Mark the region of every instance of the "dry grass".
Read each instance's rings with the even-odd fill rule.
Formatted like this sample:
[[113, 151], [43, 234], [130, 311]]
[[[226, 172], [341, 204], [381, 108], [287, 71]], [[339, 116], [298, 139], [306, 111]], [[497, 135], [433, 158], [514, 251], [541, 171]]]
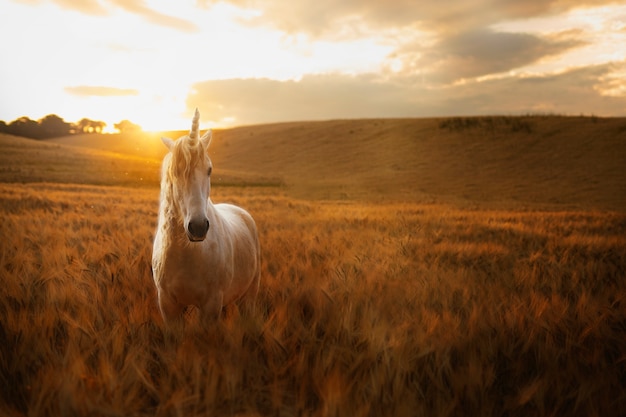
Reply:
[[[216, 131], [210, 152], [216, 167], [225, 174], [236, 174], [249, 178], [262, 177], [248, 182], [271, 183], [286, 183], [291, 196], [304, 199], [353, 199], [421, 202], [431, 198], [456, 204], [477, 203], [489, 208], [495, 204], [508, 208], [517, 208], [521, 205], [545, 208], [595, 209], [626, 210], [626, 118], [538, 116], [485, 116], [481, 117], [437, 119], [376, 119], [286, 123], [243, 127]], [[160, 160], [165, 151], [156, 133], [130, 135], [87, 135], [57, 139], [53, 142]], [[174, 138], [186, 132], [168, 132]]]
[[[188, 310], [186, 329], [165, 331], [158, 312], [150, 270], [151, 244], [156, 218], [158, 165], [163, 149], [157, 135], [123, 136], [91, 135], [41, 142], [0, 135], [0, 379], [0, 414], [19, 416], [50, 415], [273, 415], [278, 416], [621, 415], [626, 408], [626, 218], [625, 119], [535, 117], [336, 121], [255, 126], [216, 132], [212, 155], [216, 168], [214, 201], [231, 201], [249, 209], [259, 224], [263, 253], [263, 279], [257, 305], [249, 315], [231, 306], [218, 323], [201, 324], [194, 309]], [[311, 201], [328, 196], [352, 201]]]
[[165, 332], [157, 310], [150, 269], [151, 241], [156, 218], [157, 190], [50, 184], [0, 184], [0, 276], [0, 413], [15, 416], [38, 415], [241, 415], [310, 416], [579, 415], [620, 415], [626, 408], [626, 215], [612, 212], [460, 210], [449, 205], [407, 204], [311, 203], [286, 197], [273, 188], [214, 188], [215, 200], [236, 202], [250, 210], [260, 226], [263, 253], [263, 278], [257, 306], [249, 316], [229, 307], [221, 321], [202, 327], [191, 310], [184, 331]]
[[[135, 187], [158, 186], [160, 181], [160, 169], [162, 157], [166, 150], [157, 134], [137, 134], [137, 137], [125, 135], [103, 135], [89, 134], [72, 136], [55, 140], [43, 141], [23, 138], [0, 133], [0, 182], [38, 182], [93, 185], [106, 185]], [[234, 172], [227, 169], [220, 169], [213, 182], [218, 185], [228, 185], [269, 186], [278, 187], [282, 186], [282, 181], [276, 177]]]
[[159, 186], [159, 174], [160, 160], [146, 158], [131, 154], [123, 154], [97, 149], [72, 147], [49, 141], [28, 139], [0, 133], [0, 182], [39, 182], [81, 184], [138, 186]]

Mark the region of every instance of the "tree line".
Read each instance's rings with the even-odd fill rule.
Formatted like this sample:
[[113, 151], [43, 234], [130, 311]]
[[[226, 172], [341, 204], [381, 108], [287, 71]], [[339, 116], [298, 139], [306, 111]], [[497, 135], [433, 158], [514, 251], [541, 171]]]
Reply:
[[[101, 133], [107, 124], [105, 122], [84, 118], [76, 123], [67, 122], [62, 118], [54, 114], [50, 114], [38, 120], [33, 120], [25, 116], [19, 118], [9, 123], [0, 120], [0, 132], [35, 139], [43, 139], [85, 133]], [[140, 126], [133, 123], [127, 120], [123, 120], [118, 123], [114, 124], [114, 128], [118, 130], [120, 133], [125, 132], [140, 130]]]

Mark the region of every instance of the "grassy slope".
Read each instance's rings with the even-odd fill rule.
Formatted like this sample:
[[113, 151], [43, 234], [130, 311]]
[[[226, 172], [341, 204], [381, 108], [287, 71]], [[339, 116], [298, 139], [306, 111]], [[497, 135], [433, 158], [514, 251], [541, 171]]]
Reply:
[[84, 147], [80, 148], [62, 145], [49, 141], [40, 141], [7, 135], [0, 133], [0, 182], [42, 182], [88, 184], [103, 185], [158, 185], [160, 160], [144, 158], [130, 154], [122, 154], [109, 151]]
[[[626, 207], [626, 120], [576, 117], [536, 116], [515, 118], [506, 117], [463, 119], [464, 123], [441, 126], [452, 119], [343, 120], [316, 122], [302, 122], [244, 127], [215, 131], [211, 153], [218, 173], [244, 175], [248, 178], [279, 178], [289, 185], [292, 194], [304, 198], [355, 198], [422, 201], [434, 198], [438, 200], [511, 205], [552, 205], [587, 208], [622, 209]], [[156, 134], [140, 134], [132, 137], [116, 135], [101, 138], [91, 135], [58, 139], [54, 142], [111, 150], [122, 153], [160, 159], [165, 151]], [[176, 137], [185, 132], [170, 132], [169, 136]]]
[[[144, 140], [143, 135], [127, 137], [119, 135], [79, 135], [47, 141], [41, 141], [0, 134], [0, 182], [37, 182], [129, 186], [158, 186], [161, 162], [165, 149], [156, 135], [152, 140]], [[251, 185], [272, 186], [281, 185], [280, 179], [256, 175], [220, 170], [219, 176], [215, 178], [214, 183], [225, 185]]]
[[521, 202], [550, 203], [622, 208], [626, 206], [626, 120], [552, 117], [530, 117], [528, 121], [531, 131], [515, 131], [501, 118], [491, 125], [485, 121], [479, 126], [456, 129], [440, 128], [440, 120], [426, 119], [338, 121], [239, 128], [219, 133], [214, 149], [215, 159], [232, 169], [269, 170], [283, 176], [303, 195], [312, 190], [319, 194], [357, 196], [385, 196], [402, 199], [422, 199], [425, 195], [481, 201], [505, 200]]
[[[137, 132], [118, 134], [85, 134], [73, 135], [54, 139], [47, 141], [49, 142], [76, 147], [94, 149], [122, 154], [128, 154], [148, 159], [161, 160], [166, 152], [159, 138], [163, 135], [168, 135], [157, 132], [143, 132], [139, 131]], [[174, 133], [174, 136], [178, 137], [178, 133]]]

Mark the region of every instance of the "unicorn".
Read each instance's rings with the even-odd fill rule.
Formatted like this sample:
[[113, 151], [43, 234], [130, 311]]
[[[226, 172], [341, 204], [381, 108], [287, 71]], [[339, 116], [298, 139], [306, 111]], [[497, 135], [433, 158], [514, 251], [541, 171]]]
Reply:
[[196, 108], [189, 134], [175, 141], [168, 138], [161, 139], [169, 150], [162, 162], [160, 202], [158, 221], [153, 247], [152, 263], [153, 277], [157, 291], [159, 309], [166, 324], [179, 321], [185, 308], [190, 305], [198, 306], [203, 323], [219, 317], [223, 306], [244, 297], [254, 299], [259, 289], [260, 275], [260, 246], [256, 224], [250, 214], [242, 208], [228, 204], [213, 204], [210, 198], [210, 179], [213, 167], [207, 152], [213, 135], [210, 130], [199, 138], [199, 112]]

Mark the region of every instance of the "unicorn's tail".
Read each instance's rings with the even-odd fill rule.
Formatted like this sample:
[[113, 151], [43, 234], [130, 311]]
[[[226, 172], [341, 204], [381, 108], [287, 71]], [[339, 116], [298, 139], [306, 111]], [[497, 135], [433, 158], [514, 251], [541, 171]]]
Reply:
[[195, 111], [194, 116], [192, 120], [192, 125], [189, 134], [189, 138], [193, 141], [197, 140], [199, 136], [199, 122], [200, 116], [198, 108], [196, 108]]

